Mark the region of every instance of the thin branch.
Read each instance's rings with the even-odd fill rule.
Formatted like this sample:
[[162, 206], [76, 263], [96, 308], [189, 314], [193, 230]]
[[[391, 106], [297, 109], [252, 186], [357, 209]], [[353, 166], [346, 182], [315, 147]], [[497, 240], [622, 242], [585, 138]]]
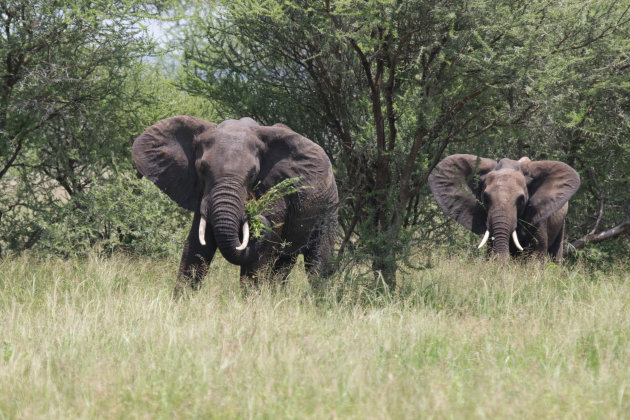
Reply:
[[357, 205], [354, 210], [354, 216], [349, 227], [348, 228], [342, 242], [338, 251], [338, 256], [342, 256], [345, 252], [345, 248], [351, 237], [355, 229], [361, 214], [359, 205]]
[[595, 174], [594, 167], [591, 166], [589, 169], [589, 173], [596, 189], [597, 189], [600, 201], [600, 206], [597, 218], [595, 223], [592, 229], [589, 233], [589, 235], [593, 235], [596, 232], [602, 217], [604, 208], [604, 196], [603, 191], [600, 187], [596, 179]]
[[12, 154], [6, 162], [4, 166], [0, 171], [0, 178], [1, 180], [6, 173], [13, 165], [15, 161], [19, 155], [24, 143], [25, 137], [27, 136], [20, 135], [23, 133], [21, 132], [14, 137], [14, 141], [17, 138], [18, 139], [17, 144]]
[[[586, 40], [580, 44], [571, 46], [564, 48], [559, 48], [566, 40], [569, 36], [565, 36], [556, 46], [555, 50], [551, 51], [551, 55], [568, 51], [581, 49], [586, 47], [610, 35], [616, 29], [628, 23], [630, 19], [625, 19], [625, 17], [628, 13], [630, 9], [630, 5], [628, 5], [620, 17], [615, 24], [607, 27], [601, 30], [599, 34]], [[579, 33], [579, 29], [576, 31], [570, 35], [575, 35]]]

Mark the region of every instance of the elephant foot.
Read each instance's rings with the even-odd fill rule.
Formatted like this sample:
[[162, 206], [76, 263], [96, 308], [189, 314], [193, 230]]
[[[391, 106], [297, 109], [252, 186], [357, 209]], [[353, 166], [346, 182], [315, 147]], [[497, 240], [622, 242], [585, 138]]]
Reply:
[[187, 288], [187, 284], [184, 282], [178, 280], [173, 290], [173, 299], [176, 300], [180, 300], [183, 296], [184, 295]]
[[192, 291], [198, 291], [201, 289], [202, 283], [199, 279], [192, 279], [185, 277], [180, 277], [176, 282], [175, 286], [173, 290], [173, 297], [176, 301], [187, 295]]
[[246, 271], [242, 269], [240, 277], [240, 284], [242, 292], [244, 296], [251, 294], [252, 291], [260, 288], [260, 279], [257, 273], [250, 271]]

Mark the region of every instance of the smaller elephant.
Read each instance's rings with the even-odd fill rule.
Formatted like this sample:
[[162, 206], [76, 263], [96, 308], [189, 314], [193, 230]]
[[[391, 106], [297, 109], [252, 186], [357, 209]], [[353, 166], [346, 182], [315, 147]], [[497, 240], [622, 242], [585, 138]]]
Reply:
[[563, 251], [564, 224], [568, 208], [568, 201], [580, 187], [580, 178], [577, 172], [567, 164], [556, 161], [532, 161], [526, 156], [517, 161], [505, 158], [498, 161], [467, 154], [456, 154], [444, 158], [429, 176], [429, 186], [437, 202], [444, 212], [466, 228], [483, 237], [478, 248], [484, 247], [490, 237], [490, 250], [500, 256], [515, 255], [522, 251], [533, 252], [543, 259], [549, 255], [555, 261], [561, 260]]
[[[176, 297], [187, 287], [198, 289], [217, 248], [226, 260], [241, 267], [241, 282], [256, 283], [257, 271], [265, 265], [270, 264], [272, 274], [281, 274], [283, 283], [299, 255], [303, 254], [308, 274], [328, 275], [332, 270], [330, 259], [336, 234], [337, 221], [338, 193], [330, 161], [322, 148], [284, 125], [262, 126], [251, 119], [227, 120], [218, 125], [195, 117], [179, 116], [159, 121], [147, 129], [133, 142], [132, 155], [136, 168], [178, 204], [194, 213], [191, 230], [185, 242], [175, 292]], [[246, 202], [261, 197], [270, 189], [288, 178], [299, 179], [295, 185], [297, 191], [279, 198], [256, 218], [266, 227], [261, 238], [250, 238]]]

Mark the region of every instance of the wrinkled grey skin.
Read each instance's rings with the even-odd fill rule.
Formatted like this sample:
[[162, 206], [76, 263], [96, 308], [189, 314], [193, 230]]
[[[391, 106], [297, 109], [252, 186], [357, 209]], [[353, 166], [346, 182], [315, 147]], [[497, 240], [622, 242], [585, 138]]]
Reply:
[[[280, 273], [284, 282], [299, 253], [303, 254], [308, 274], [328, 275], [332, 268], [329, 261], [333, 248], [337, 225], [338, 194], [330, 161], [321, 147], [283, 125], [261, 126], [251, 119], [227, 120], [218, 125], [191, 116], [177, 116], [157, 122], [140, 135], [133, 144], [132, 155], [137, 169], [182, 207], [194, 212], [193, 224], [184, 246], [175, 292], [176, 296], [189, 286], [195, 289], [199, 287], [217, 248], [228, 262], [241, 266], [241, 281], [255, 282], [257, 270], [267, 263], [273, 264], [271, 273]], [[248, 198], [260, 196], [285, 178], [301, 177], [298, 192], [279, 199], [273, 208], [258, 217], [270, 228], [263, 238], [251, 239], [247, 247], [241, 251], [236, 249], [241, 243], [242, 227], [246, 217], [244, 208]], [[204, 246], [199, 240], [199, 227], [202, 216], [207, 220]]]
[[514, 255], [520, 252], [510, 238], [515, 229], [520, 243], [526, 253], [533, 252], [542, 258], [548, 256], [557, 261], [561, 260], [565, 218], [567, 213], [568, 201], [580, 186], [580, 178], [576, 171], [564, 163], [555, 161], [532, 161], [525, 157], [517, 161], [505, 158], [498, 161], [466, 154], [455, 154], [447, 157], [440, 162], [429, 177], [429, 184], [436, 200], [444, 212], [465, 227], [477, 234], [482, 235], [488, 230], [490, 234], [489, 249], [500, 256]]

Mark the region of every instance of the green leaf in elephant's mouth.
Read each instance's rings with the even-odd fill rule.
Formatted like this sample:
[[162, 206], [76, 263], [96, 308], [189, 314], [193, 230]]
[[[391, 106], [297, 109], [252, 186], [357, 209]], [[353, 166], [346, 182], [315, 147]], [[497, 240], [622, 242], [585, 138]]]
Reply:
[[[260, 238], [268, 228], [257, 216], [272, 209], [278, 199], [288, 195], [294, 194], [303, 189], [312, 188], [311, 186], [299, 186], [295, 185], [301, 180], [301, 177], [296, 177], [292, 178], [288, 178], [284, 180], [272, 187], [260, 197], [257, 199], [253, 198], [245, 203], [245, 209], [250, 227], [250, 235], [254, 238]], [[258, 188], [260, 184], [257, 184], [254, 189]]]

